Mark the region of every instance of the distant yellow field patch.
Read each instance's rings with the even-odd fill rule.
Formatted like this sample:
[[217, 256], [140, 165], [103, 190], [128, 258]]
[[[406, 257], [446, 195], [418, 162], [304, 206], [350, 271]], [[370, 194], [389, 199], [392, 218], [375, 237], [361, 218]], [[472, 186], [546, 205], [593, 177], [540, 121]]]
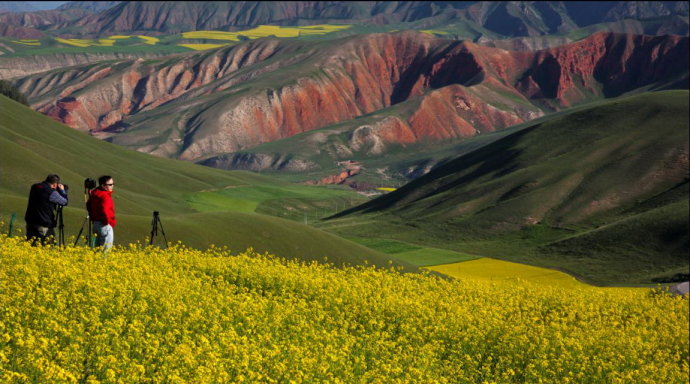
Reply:
[[213, 49], [226, 46], [230, 44], [176, 44], [179, 46], [189, 48], [195, 50], [204, 50]]
[[21, 39], [19, 40], [13, 40], [12, 42], [25, 45], [34, 46], [40, 46], [41, 44], [39, 40], [35, 39]]
[[310, 35], [321, 35], [345, 29], [350, 28], [350, 25], [317, 25], [298, 27], [286, 27], [267, 25], [261, 25], [252, 29], [234, 32], [216, 31], [192, 31], [182, 33], [182, 37], [188, 39], [204, 39], [217, 40], [240, 41], [240, 36], [245, 37], [250, 39], [254, 39], [271, 36], [280, 37], [294, 37]]
[[87, 39], [70, 39], [54, 38], [57, 42], [61, 43], [78, 47], [87, 47], [95, 45], [97, 45], [93, 40]]
[[433, 35], [446, 35], [450, 33], [445, 31], [439, 30], [421, 30], [420, 32]]
[[252, 39], [271, 36], [282, 37], [295, 37], [299, 36], [299, 31], [297, 28], [289, 27], [285, 27], [265, 25], [261, 25], [256, 28], [239, 32], [242, 35]]
[[384, 187], [379, 187], [375, 189], [382, 191], [389, 192], [395, 191], [398, 188]]
[[[129, 38], [133, 36], [119, 35], [115, 35], [107, 38], [97, 39], [71, 39], [55, 38], [56, 41], [60, 43], [78, 47], [106, 46], [108, 47], [113, 46], [117, 43], [118, 40], [123, 40]], [[160, 40], [157, 38], [140, 35], [136, 36], [143, 40], [145, 44], [154, 45]]]
[[143, 40], [145, 44], [154, 45], [156, 45], [160, 40], [160, 39], [153, 37], [146, 36], [142, 35], [137, 35], [137, 37]]
[[[573, 277], [565, 273], [554, 270], [488, 258], [482, 258], [474, 260], [449, 264], [427, 267], [425, 268], [456, 278], [476, 278], [494, 281], [503, 281], [528, 282], [562, 288], [597, 288], [578, 281]], [[616, 290], [639, 290], [635, 288], [605, 288]]]
[[182, 37], [188, 39], [203, 39], [220, 40], [239, 41], [238, 34], [237, 32], [213, 31], [192, 31], [182, 33]]

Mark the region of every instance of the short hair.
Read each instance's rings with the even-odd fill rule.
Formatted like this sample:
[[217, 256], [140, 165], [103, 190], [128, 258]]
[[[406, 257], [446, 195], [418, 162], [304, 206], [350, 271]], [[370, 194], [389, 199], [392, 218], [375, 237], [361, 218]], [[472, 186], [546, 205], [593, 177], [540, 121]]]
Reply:
[[44, 181], [50, 184], [55, 184], [60, 182], [60, 177], [56, 174], [49, 174]]
[[104, 175], [100, 177], [99, 176], [98, 182], [99, 180], [99, 185], [101, 186], [107, 183], [107, 181], [111, 180], [112, 178], [112, 177], [108, 175]]

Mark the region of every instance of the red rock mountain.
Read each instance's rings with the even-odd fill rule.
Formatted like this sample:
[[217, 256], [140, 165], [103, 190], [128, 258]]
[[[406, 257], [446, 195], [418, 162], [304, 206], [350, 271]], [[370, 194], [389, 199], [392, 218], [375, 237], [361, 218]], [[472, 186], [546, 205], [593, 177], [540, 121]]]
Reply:
[[637, 35], [599, 34], [569, 45], [535, 52], [517, 52], [479, 46], [473, 43], [444, 40], [413, 32], [367, 35], [338, 40], [335, 44], [313, 44], [264, 39], [213, 51], [155, 60], [139, 60], [74, 67], [26, 77], [16, 83], [29, 96], [35, 108], [77, 129], [108, 132], [113, 142], [155, 154], [195, 161], [343, 122], [397, 105], [405, 105], [405, 112], [385, 114], [373, 124], [363, 125], [352, 130], [348, 151], [366, 146], [371, 153], [383, 152], [387, 144], [453, 140], [499, 129], [533, 119], [548, 111], [558, 110], [595, 98], [616, 96], [641, 87], [688, 88], [688, 38], [679, 36], [658, 37]]

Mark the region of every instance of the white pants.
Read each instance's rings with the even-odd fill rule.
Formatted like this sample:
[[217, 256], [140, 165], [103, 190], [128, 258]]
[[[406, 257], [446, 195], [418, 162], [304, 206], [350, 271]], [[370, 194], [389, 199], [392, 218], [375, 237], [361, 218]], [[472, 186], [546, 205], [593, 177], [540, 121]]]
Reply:
[[99, 221], [93, 221], [93, 231], [97, 234], [96, 245], [104, 247], [104, 251], [108, 251], [113, 245], [114, 237], [114, 230], [111, 225], [104, 225], [104, 223]]

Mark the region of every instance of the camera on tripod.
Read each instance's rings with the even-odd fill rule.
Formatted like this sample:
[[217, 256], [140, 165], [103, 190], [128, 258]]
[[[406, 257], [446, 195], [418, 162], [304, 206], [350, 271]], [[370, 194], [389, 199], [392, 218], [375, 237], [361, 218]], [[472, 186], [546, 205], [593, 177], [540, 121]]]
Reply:
[[91, 190], [96, 188], [97, 187], [97, 183], [95, 179], [90, 178], [86, 178], [84, 181], [84, 188], [88, 190]]

